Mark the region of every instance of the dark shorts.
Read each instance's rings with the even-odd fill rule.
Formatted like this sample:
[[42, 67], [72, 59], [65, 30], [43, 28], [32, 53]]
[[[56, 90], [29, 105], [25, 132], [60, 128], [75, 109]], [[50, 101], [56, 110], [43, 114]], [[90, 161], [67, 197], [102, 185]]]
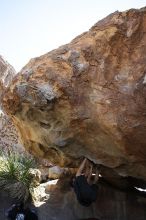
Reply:
[[96, 201], [98, 188], [97, 185], [93, 184], [94, 185], [89, 185], [85, 176], [83, 175], [76, 177], [74, 182], [73, 185], [74, 190], [76, 194], [77, 198], [81, 205], [85, 206], [89, 206], [94, 202]]

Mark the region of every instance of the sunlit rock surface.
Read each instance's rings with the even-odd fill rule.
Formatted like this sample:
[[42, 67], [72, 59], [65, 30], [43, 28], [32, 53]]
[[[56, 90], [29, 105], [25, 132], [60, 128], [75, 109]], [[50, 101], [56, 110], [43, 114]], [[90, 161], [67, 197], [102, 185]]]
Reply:
[[16, 74], [16, 72], [14, 68], [0, 55], [0, 94], [1, 94], [3, 89], [7, 87], [9, 85], [13, 78]]
[[123, 12], [115, 12], [97, 23], [87, 32], [79, 36], [69, 43], [40, 57], [32, 59], [30, 61], [14, 79], [6, 91], [3, 97], [3, 107], [13, 120], [20, 132], [25, 147], [30, 152], [40, 157], [46, 158], [54, 164], [66, 167], [76, 167], [80, 162], [82, 157], [87, 157], [95, 163], [100, 164], [115, 171], [122, 176], [130, 176], [146, 180], [146, 71], [146, 7], [139, 10], [133, 9]]

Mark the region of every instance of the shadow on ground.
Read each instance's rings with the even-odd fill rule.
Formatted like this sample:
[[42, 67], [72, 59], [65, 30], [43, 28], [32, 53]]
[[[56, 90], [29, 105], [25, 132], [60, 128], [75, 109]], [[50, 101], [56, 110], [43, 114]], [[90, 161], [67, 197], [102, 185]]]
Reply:
[[116, 189], [110, 186], [106, 183], [99, 184], [99, 188], [98, 197], [97, 201], [87, 208], [79, 204], [72, 189], [69, 184], [69, 181], [59, 180], [54, 189], [49, 191], [49, 197], [47, 201], [43, 204], [36, 208], [39, 216], [39, 220], [83, 220], [91, 218], [95, 219], [104, 220], [145, 220], [146, 212], [145, 205], [146, 207], [146, 198], [141, 197], [131, 192], [124, 192]]
[[[105, 183], [99, 184], [98, 198], [96, 202], [89, 207], [84, 207], [79, 204], [71, 187], [68, 180], [67, 181], [64, 179], [57, 182], [56, 186], [50, 189], [50, 187], [47, 191], [49, 198], [43, 204], [39, 204], [36, 208], [38, 214], [39, 220], [83, 220], [91, 218], [91, 219], [108, 220], [145, 220], [146, 212], [146, 198], [141, 197], [131, 192], [123, 192], [112, 187]], [[14, 201], [10, 199], [8, 195], [4, 192], [0, 192], [0, 220], [6, 220], [5, 211], [12, 205]]]

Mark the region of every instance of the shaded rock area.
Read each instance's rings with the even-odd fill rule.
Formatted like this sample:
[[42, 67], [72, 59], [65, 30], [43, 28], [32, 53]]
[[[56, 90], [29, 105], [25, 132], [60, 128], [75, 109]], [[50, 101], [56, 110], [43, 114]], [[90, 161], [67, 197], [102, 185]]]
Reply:
[[44, 203], [36, 204], [39, 217], [40, 220], [55, 220], [53, 219], [60, 220], [78, 220], [92, 218], [96, 218], [100, 220], [134, 220], [145, 220], [146, 211], [145, 208], [146, 202], [145, 198], [140, 197], [135, 194], [129, 192], [125, 192], [113, 189], [113, 188], [104, 182], [100, 183], [99, 185], [98, 198], [96, 202], [89, 207], [85, 207], [79, 204], [77, 200], [73, 191], [69, 185], [67, 185], [67, 179], [59, 180], [56, 185], [53, 184], [46, 188], [48, 198]]
[[[24, 148], [20, 142], [20, 140], [18, 136], [18, 132], [11, 119], [5, 114], [1, 111], [1, 106], [0, 109], [0, 149], [4, 151], [9, 150], [7, 149], [16, 150], [16, 149], [20, 152], [24, 151]], [[0, 57], [0, 107], [1, 105], [1, 95], [8, 86], [12, 80], [16, 73], [15, 69], [1, 56]]]
[[9, 150], [14, 151], [17, 149], [19, 153], [24, 152], [25, 150], [21, 143], [20, 142], [18, 135], [18, 132], [15, 127], [11, 119], [6, 115], [2, 113], [0, 116], [0, 149], [3, 151]]
[[70, 43], [39, 57], [30, 60], [30, 61], [14, 79], [3, 95], [3, 107], [19, 130], [25, 147], [29, 152], [35, 154], [39, 157], [46, 158], [54, 164], [64, 167], [77, 167], [83, 157], [87, 157], [96, 164], [100, 164], [110, 172], [110, 169], [122, 177], [129, 176], [146, 180], [146, 97], [146, 11], [146, 7], [139, 10], [133, 9], [123, 12], [116, 12], [108, 16], [94, 25], [89, 31], [77, 37]]
[[14, 201], [10, 198], [8, 194], [5, 193], [7, 192], [4, 192], [0, 191], [0, 219], [3, 220], [7, 220], [6, 216], [5, 215], [7, 209], [12, 205]]

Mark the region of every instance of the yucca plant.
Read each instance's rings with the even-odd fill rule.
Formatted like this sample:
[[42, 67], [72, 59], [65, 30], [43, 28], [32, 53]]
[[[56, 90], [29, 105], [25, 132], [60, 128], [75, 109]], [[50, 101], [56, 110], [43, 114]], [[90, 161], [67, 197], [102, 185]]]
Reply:
[[35, 161], [32, 157], [21, 154], [11, 153], [13, 152], [9, 151], [5, 154], [1, 152], [0, 159], [0, 188], [4, 190], [7, 190], [12, 198], [16, 199], [16, 200], [25, 202], [29, 199], [30, 195], [31, 187], [33, 187], [33, 181], [32, 177], [29, 172], [30, 168], [34, 168], [35, 166]]

